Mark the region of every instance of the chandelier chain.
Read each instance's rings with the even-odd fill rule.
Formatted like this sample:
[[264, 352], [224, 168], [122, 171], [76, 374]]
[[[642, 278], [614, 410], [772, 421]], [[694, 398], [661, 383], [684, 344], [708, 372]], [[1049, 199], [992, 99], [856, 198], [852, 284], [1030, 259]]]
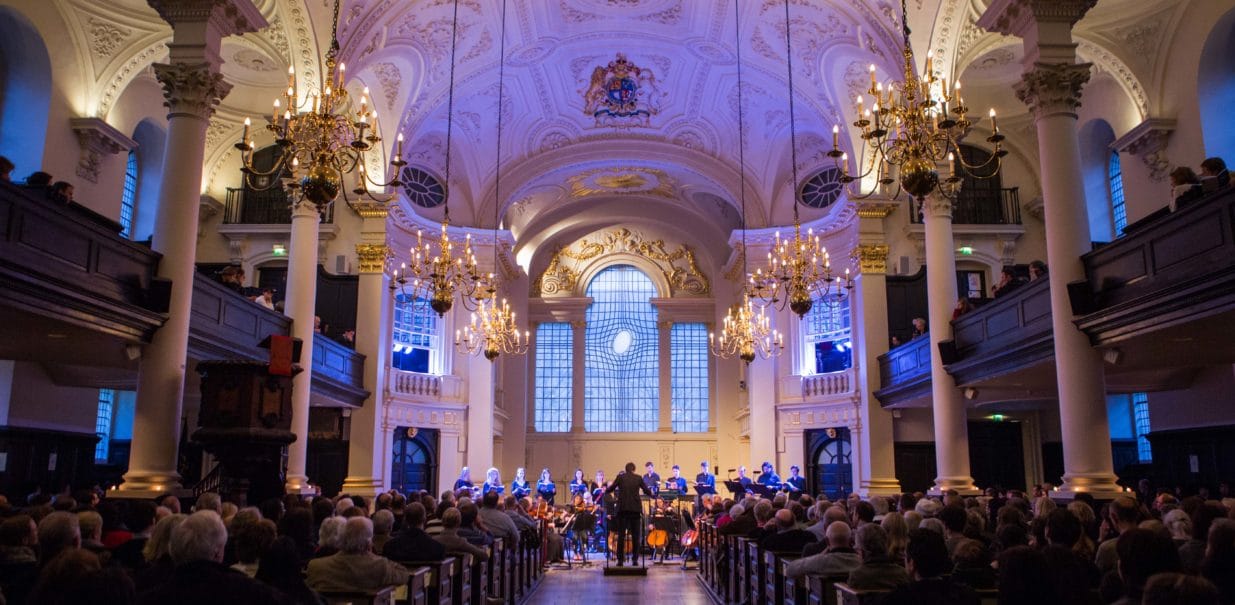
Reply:
[[335, 0], [333, 5], [332, 22], [331, 44], [326, 55], [328, 67], [333, 67], [337, 58], [340, 48], [338, 40], [338, 20], [341, 0]]
[[795, 112], [792, 40], [790, 17], [790, 0], [785, 0], [785, 18], [787, 58], [789, 122], [791, 138], [791, 163], [793, 206], [793, 213], [795, 226], [799, 221], [797, 193], [798, 179], [798, 165], [797, 154]]
[[449, 223], [450, 214], [449, 213], [451, 193], [451, 160], [453, 125], [454, 85], [455, 81], [459, 1], [454, 0], [453, 7], [451, 48], [451, 59], [449, 75], [447, 114], [447, 128], [444, 175], [446, 186], [446, 194], [443, 206], [444, 222]]
[[734, 0], [735, 14], [735, 44], [737, 67], [737, 94], [739, 129], [739, 164], [741, 220], [743, 255], [743, 281], [748, 272], [747, 267], [748, 252], [746, 237], [747, 233], [746, 216], [746, 187], [745, 164], [745, 133], [743, 87], [740, 24], [740, 0]]

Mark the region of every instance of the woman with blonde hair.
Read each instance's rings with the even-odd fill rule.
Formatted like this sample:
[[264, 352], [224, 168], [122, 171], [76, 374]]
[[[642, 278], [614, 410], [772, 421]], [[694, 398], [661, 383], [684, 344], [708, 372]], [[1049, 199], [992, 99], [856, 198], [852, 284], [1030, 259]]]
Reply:
[[494, 467], [490, 467], [486, 473], [486, 479], [482, 487], [481, 495], [494, 491], [500, 496], [505, 490], [500, 477], [500, 472]]
[[908, 529], [904, 515], [899, 512], [890, 512], [882, 518], [881, 525], [887, 535], [888, 547], [888, 557], [895, 562], [903, 563], [908, 540]]

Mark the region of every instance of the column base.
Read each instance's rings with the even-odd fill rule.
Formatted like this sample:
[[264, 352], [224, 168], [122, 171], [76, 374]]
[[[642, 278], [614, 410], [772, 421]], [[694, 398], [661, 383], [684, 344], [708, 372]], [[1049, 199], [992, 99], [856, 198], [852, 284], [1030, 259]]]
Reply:
[[897, 479], [893, 477], [889, 478], [873, 478], [868, 481], [862, 482], [858, 491], [863, 497], [876, 496], [893, 496], [900, 495], [903, 491]]
[[372, 477], [359, 476], [355, 477], [348, 477], [342, 482], [341, 493], [360, 495], [368, 497], [375, 496], [385, 491], [382, 479], [379, 477]]
[[306, 476], [300, 476], [288, 475], [285, 485], [286, 493], [290, 494], [305, 495], [316, 495], [319, 489], [310, 485]]
[[954, 490], [963, 496], [972, 495], [979, 495], [981, 492], [974, 484], [972, 477], [966, 476], [961, 477], [937, 477], [935, 480], [935, 485], [928, 490], [928, 495], [935, 496], [939, 496], [950, 490]]
[[1097, 500], [1110, 500], [1127, 493], [1125, 489], [1117, 484], [1117, 476], [1112, 473], [1075, 473], [1063, 475], [1063, 484], [1051, 493], [1052, 499], [1070, 501], [1079, 493], [1087, 493], [1091, 495]]
[[152, 499], [170, 495], [182, 496], [190, 490], [184, 489], [180, 483], [181, 478], [178, 473], [172, 472], [140, 471], [130, 471], [123, 476], [123, 481], [119, 488], [110, 492], [107, 496], [134, 499]]

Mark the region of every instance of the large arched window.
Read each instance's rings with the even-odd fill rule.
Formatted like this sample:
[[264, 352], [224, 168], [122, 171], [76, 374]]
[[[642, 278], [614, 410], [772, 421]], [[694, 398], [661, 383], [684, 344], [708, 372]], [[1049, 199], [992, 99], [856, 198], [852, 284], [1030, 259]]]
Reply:
[[401, 370], [422, 373], [440, 373], [440, 362], [436, 359], [440, 331], [438, 318], [436, 312], [432, 310], [427, 299], [410, 297], [399, 293], [395, 298], [394, 311], [394, 325], [392, 337], [392, 367]]
[[649, 277], [632, 266], [618, 265], [603, 270], [594, 277], [587, 289], [587, 295], [594, 300], [586, 311], [584, 426], [588, 432], [650, 432], [658, 429], [659, 397], [659, 347], [657, 325], [657, 311], [650, 301], [658, 292]]
[[150, 118], [140, 122], [134, 130], [133, 137], [138, 147], [130, 153], [130, 157], [135, 159], [135, 174], [132, 219], [128, 233], [132, 239], [142, 241], [153, 237], [157, 213], [166, 138], [164, 129]]
[[804, 345], [803, 374], [818, 374], [844, 371], [852, 366], [851, 322], [850, 318], [849, 299], [833, 304], [819, 300], [815, 301], [810, 310], [802, 319], [802, 332]]
[[1111, 151], [1107, 172], [1111, 205], [1111, 212], [1114, 225], [1114, 232], [1117, 237], [1121, 235], [1127, 226], [1127, 218], [1120, 157], [1118, 151]]
[[1235, 53], [1235, 10], [1230, 10], [1219, 18], [1205, 41], [1197, 72], [1197, 93], [1205, 152], [1207, 156], [1226, 157], [1229, 164], [1231, 156], [1235, 154], [1235, 112], [1230, 111], [1235, 102], [1235, 66], [1230, 59]]

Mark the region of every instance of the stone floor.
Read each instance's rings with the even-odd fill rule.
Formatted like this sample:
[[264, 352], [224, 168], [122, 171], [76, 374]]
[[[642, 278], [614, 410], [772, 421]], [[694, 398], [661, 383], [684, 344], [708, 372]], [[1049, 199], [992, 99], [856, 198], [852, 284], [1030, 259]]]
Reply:
[[555, 567], [547, 573], [535, 592], [529, 597], [528, 604], [577, 604], [596, 605], [610, 603], [647, 603], [669, 605], [703, 605], [711, 603], [696, 578], [697, 572], [693, 563], [688, 570], [681, 570], [679, 561], [671, 560], [668, 565], [649, 565], [647, 577], [603, 576], [603, 561], [590, 568], [559, 569]]

